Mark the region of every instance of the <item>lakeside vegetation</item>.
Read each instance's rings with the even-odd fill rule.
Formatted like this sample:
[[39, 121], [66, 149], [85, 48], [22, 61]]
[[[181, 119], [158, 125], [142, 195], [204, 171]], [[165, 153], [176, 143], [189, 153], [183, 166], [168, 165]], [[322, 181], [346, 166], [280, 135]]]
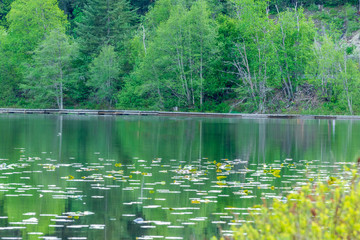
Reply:
[[[360, 216], [360, 212], [358, 208], [360, 192], [359, 187], [358, 174], [358, 170], [344, 167], [344, 176], [340, 179], [329, 176], [326, 182], [316, 182], [312, 178], [308, 184], [297, 190], [280, 200], [276, 199], [270, 204], [266, 202], [261, 206], [254, 206], [250, 218], [240, 227], [233, 227], [234, 234], [232, 239], [327, 239], [357, 239], [360, 231], [358, 220]], [[220, 239], [229, 239], [226, 237]]]
[[358, 1], [284, 0], [209, 0], [189, 1], [159, 0], [155, 1], [99, 0], [8, 0], [0, 2], [0, 107], [67, 108], [112, 108], [150, 110], [167, 110], [225, 112], [331, 114], [360, 114], [360, 51]]

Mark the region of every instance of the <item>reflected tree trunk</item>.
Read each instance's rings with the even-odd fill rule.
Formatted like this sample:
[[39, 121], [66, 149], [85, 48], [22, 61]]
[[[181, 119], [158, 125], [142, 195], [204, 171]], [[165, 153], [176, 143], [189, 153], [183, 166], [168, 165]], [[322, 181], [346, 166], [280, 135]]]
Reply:
[[202, 163], [202, 127], [203, 123], [201, 119], [199, 122], [199, 170], [201, 169]]
[[60, 115], [58, 118], [58, 135], [57, 135], [59, 139], [59, 143], [58, 156], [58, 161], [61, 162], [62, 162], [62, 145], [63, 129], [63, 115]]
[[266, 163], [266, 153], [265, 155], [266, 149], [265, 150], [266, 144], [266, 124], [265, 120], [261, 119], [263, 120], [259, 120], [259, 128], [258, 126], [259, 131], [258, 136], [259, 136], [258, 143], [258, 163], [262, 163], [262, 164]]

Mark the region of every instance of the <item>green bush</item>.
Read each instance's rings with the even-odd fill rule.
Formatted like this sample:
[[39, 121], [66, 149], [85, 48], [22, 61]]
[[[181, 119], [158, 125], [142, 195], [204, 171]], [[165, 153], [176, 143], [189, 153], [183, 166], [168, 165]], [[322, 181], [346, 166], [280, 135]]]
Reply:
[[313, 3], [314, 4], [312, 4], [307, 8], [308, 10], [313, 12], [317, 12], [319, 9], [317, 5]]
[[252, 212], [250, 220], [239, 228], [234, 228], [234, 239], [336, 239], [358, 239], [360, 235], [360, 183], [357, 182], [357, 171], [348, 169], [347, 172], [353, 176], [348, 180], [339, 180], [331, 176], [326, 183], [310, 183], [297, 192], [288, 195], [285, 201], [275, 200], [271, 206], [255, 206], [260, 210], [256, 212]]

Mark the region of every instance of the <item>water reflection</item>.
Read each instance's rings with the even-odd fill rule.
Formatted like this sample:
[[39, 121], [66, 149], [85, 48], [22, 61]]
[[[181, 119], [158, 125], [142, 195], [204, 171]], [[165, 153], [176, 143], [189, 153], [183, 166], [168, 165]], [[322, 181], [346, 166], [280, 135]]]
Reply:
[[325, 178], [332, 174], [338, 174], [342, 164], [353, 162], [359, 155], [360, 121], [253, 119], [221, 119], [145, 117], [26, 115], [0, 115], [0, 202], [0, 236], [28, 239], [37, 239], [42, 237], [92, 239], [131, 239], [138, 237], [148, 239], [160, 238], [177, 239], [209, 239], [221, 230], [231, 232], [230, 226], [241, 224], [247, 215], [248, 209], [263, 198], [282, 197], [296, 185], [314, 178]]

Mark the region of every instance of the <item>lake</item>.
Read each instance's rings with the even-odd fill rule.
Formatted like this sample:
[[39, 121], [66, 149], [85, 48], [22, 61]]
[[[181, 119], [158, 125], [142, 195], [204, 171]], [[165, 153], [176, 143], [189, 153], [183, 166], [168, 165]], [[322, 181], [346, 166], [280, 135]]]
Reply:
[[209, 239], [220, 234], [231, 236], [234, 227], [239, 226], [249, 218], [249, 212], [257, 210], [253, 206], [276, 198], [281, 200], [290, 192], [311, 181], [325, 180], [330, 176], [340, 177], [344, 166], [353, 166], [360, 154], [360, 121], [350, 120], [331, 120], [204, 118], [136, 116], [23, 115], [0, 115], [0, 239]]

